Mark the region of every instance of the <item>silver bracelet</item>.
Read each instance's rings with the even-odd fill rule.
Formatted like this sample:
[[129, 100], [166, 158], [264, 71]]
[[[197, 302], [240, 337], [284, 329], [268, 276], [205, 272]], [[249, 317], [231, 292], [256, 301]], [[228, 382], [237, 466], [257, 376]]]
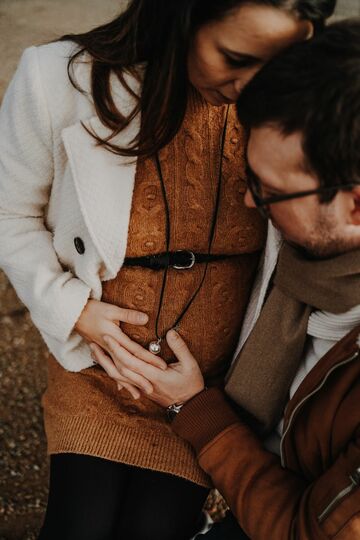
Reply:
[[180, 404], [175, 404], [172, 404], [166, 408], [166, 413], [169, 421], [171, 422], [175, 417], [181, 410], [184, 405], [184, 403]]

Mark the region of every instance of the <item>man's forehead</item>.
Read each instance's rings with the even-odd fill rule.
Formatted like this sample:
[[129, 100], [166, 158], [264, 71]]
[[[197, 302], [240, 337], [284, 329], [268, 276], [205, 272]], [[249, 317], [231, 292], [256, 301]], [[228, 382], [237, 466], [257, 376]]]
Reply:
[[302, 133], [296, 132], [286, 136], [279, 128], [273, 125], [265, 125], [251, 130], [247, 150], [247, 159], [250, 167], [258, 177], [268, 183], [279, 181], [284, 177], [290, 174], [305, 173], [310, 174], [306, 165], [306, 160], [302, 146]]

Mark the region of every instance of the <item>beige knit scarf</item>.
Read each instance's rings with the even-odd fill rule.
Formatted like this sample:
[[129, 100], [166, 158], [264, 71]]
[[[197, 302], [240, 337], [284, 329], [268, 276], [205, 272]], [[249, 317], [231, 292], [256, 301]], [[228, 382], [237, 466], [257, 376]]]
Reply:
[[244, 346], [235, 360], [228, 377], [225, 389], [228, 395], [260, 423], [260, 432], [267, 433], [274, 427], [281, 417], [288, 397], [289, 389], [302, 358], [307, 331], [308, 320], [312, 309], [321, 310], [336, 314], [343, 313], [360, 304], [360, 250], [353, 251], [325, 260], [315, 260], [309, 259], [285, 242], [281, 249], [273, 281], [273, 285], [259, 317]]

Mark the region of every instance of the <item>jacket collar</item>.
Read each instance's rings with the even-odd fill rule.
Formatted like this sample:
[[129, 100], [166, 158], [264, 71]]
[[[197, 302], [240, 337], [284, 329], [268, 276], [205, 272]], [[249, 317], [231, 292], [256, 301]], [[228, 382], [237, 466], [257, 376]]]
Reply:
[[[90, 235], [95, 246], [106, 267], [105, 279], [111, 279], [116, 276], [125, 256], [127, 244], [127, 236], [136, 169], [136, 158], [132, 158], [116, 155], [98, 145], [95, 140], [83, 127], [103, 138], [110, 137], [111, 131], [102, 124], [98, 116], [94, 116], [87, 120], [78, 122], [62, 130], [62, 138], [69, 161], [71, 171], [82, 214]], [[135, 104], [134, 98], [125, 90], [117, 78], [113, 76], [111, 82], [115, 104], [125, 115], [132, 111]], [[126, 147], [137, 135], [140, 128], [140, 115], [138, 115], [125, 130], [112, 139], [112, 143]], [[77, 80], [82, 88], [88, 89], [89, 69], [89, 64], [82, 63], [75, 75]], [[125, 74], [127, 82], [137, 94], [140, 90], [140, 83], [131, 75]]]
[[328, 375], [338, 366], [349, 363], [353, 359], [360, 355], [360, 325], [358, 325], [342, 339], [335, 344], [320, 360], [311, 371], [311, 373], [304, 380], [290, 401], [286, 409], [285, 418], [290, 418], [293, 412], [305, 398], [315, 392]]

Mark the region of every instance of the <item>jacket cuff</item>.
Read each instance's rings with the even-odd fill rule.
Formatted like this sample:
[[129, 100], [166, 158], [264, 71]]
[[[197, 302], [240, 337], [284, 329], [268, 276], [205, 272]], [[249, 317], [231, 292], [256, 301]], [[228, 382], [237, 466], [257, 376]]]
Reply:
[[197, 453], [221, 432], [231, 425], [238, 422], [239, 418], [235, 413], [228, 402], [225, 393], [216, 387], [204, 390], [198, 394], [183, 406], [180, 413], [178, 413], [172, 423], [173, 430], [181, 437], [189, 442], [195, 449]]
[[91, 295], [91, 288], [79, 278], [73, 277], [69, 279], [70, 271], [59, 274], [58, 278], [54, 280], [52, 289], [48, 291], [51, 296], [52, 303], [38, 300], [36, 305], [30, 310], [30, 315], [35, 326], [39, 329], [63, 343], [67, 342], [74, 331], [74, 328], [84, 309]]

